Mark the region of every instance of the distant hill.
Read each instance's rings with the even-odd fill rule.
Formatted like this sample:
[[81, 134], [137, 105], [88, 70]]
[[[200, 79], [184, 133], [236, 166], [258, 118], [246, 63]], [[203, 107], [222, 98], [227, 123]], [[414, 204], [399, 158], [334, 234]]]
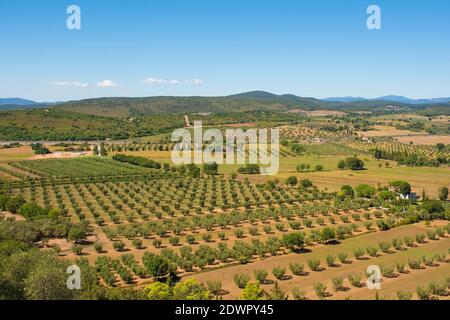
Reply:
[[410, 104], [441, 104], [450, 102], [450, 98], [442, 98], [422, 99], [410, 99], [406, 97], [400, 96], [386, 96], [376, 99], [379, 100], [392, 101], [405, 103]]
[[335, 97], [323, 99], [323, 101], [349, 103], [368, 101], [378, 101], [391, 102], [414, 105], [419, 104], [444, 104], [450, 102], [450, 98], [443, 98], [421, 99], [411, 99], [403, 96], [390, 95], [372, 99], [361, 97]]
[[168, 96], [133, 98], [121, 97], [87, 99], [78, 101], [72, 101], [60, 103], [39, 103], [32, 101], [18, 98], [8, 99], [0, 99], [4, 104], [0, 104], [0, 110], [11, 110], [43, 108], [54, 108], [91, 115], [111, 117], [131, 117], [155, 114], [177, 114], [210, 112], [215, 113], [228, 113], [258, 111], [267, 112], [283, 112], [295, 109], [301, 109], [316, 110], [321, 109], [351, 111], [363, 111], [367, 110], [374, 111], [384, 109], [388, 106], [393, 105], [406, 109], [423, 109], [435, 106], [441, 106], [445, 103], [450, 102], [450, 98], [414, 100], [399, 96], [387, 96], [374, 99], [368, 99], [360, 97], [336, 97], [322, 100], [310, 97], [302, 97], [290, 94], [279, 95], [263, 91], [253, 91], [222, 97], [172, 97]]
[[25, 99], [19, 98], [0, 98], [0, 106], [5, 105], [15, 105], [24, 106], [38, 104], [37, 102]]
[[168, 113], [176, 114], [205, 112], [220, 113], [257, 111], [283, 111], [288, 110], [287, 105], [274, 101], [268, 101], [252, 99], [235, 99], [227, 97], [148, 97], [144, 98], [102, 98], [77, 101], [72, 101], [56, 105], [54, 107], [82, 113], [104, 116], [116, 117]]
[[248, 92], [229, 96], [226, 98], [241, 100], [247, 100], [262, 101], [282, 103], [290, 106], [294, 106], [301, 107], [299, 106], [312, 107], [324, 106], [328, 103], [311, 97], [301, 97], [294, 95], [290, 94], [278, 95], [263, 91], [252, 91]]
[[100, 116], [113, 117], [125, 117], [155, 114], [176, 114], [208, 112], [215, 113], [228, 113], [258, 111], [273, 112], [283, 112], [295, 109], [301, 109], [316, 110], [321, 109], [351, 111], [382, 110], [387, 106], [394, 105], [406, 109], [424, 109], [434, 106], [441, 106], [442, 104], [435, 102], [423, 104], [405, 102], [407, 98], [402, 98], [394, 96], [388, 96], [371, 100], [357, 97], [333, 98], [321, 100], [309, 97], [301, 97], [290, 94], [279, 95], [263, 91], [252, 91], [223, 97], [172, 97], [168, 96], [133, 98], [120, 97], [110, 98], [100, 98], [66, 102], [58, 104], [53, 107], [75, 112]]
[[322, 99], [322, 101], [333, 102], [347, 103], [352, 102], [367, 101], [368, 99], [361, 97], [332, 97], [330, 98]]

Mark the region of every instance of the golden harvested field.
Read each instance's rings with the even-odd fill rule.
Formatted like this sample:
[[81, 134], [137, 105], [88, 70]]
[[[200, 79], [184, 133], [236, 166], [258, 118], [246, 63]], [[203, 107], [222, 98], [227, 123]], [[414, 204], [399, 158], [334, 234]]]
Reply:
[[433, 146], [439, 143], [448, 144], [450, 144], [450, 136], [436, 136], [428, 135], [420, 136], [422, 135], [419, 135], [415, 136], [404, 136], [396, 137], [396, 140], [402, 143], [409, 144], [407, 143], [413, 142], [413, 144], [420, 145], [433, 145]]
[[[366, 163], [367, 170], [359, 171], [345, 171], [337, 170], [337, 165], [339, 161], [345, 159], [346, 155], [316, 156], [303, 156], [280, 158], [280, 168], [279, 172], [275, 177], [282, 180], [290, 176], [296, 176], [300, 179], [310, 179], [322, 189], [327, 189], [331, 191], [338, 191], [343, 184], [349, 184], [353, 186], [363, 183], [373, 185], [382, 184], [386, 184], [390, 181], [398, 179], [409, 181], [416, 193], [420, 194], [424, 188], [429, 196], [436, 196], [440, 187], [446, 185], [450, 185], [450, 179], [448, 176], [448, 167], [431, 168], [429, 167], [409, 167], [399, 166], [393, 161], [375, 161], [370, 155], [364, 154], [357, 155]], [[148, 157], [159, 162], [172, 164], [170, 157], [171, 153], [167, 151], [145, 151], [131, 152], [127, 151], [122, 153], [138, 156]], [[316, 172], [296, 173], [296, 167], [302, 163], [309, 164], [313, 169], [315, 165], [324, 165], [324, 172]], [[238, 165], [221, 165], [219, 168], [220, 172], [228, 175], [236, 172], [239, 167]], [[249, 176], [249, 179], [255, 182], [261, 182], [275, 178], [273, 177], [261, 176]], [[386, 168], [384, 163], [389, 163], [390, 167]], [[381, 168], [377, 164], [384, 164]]]
[[24, 160], [30, 157], [34, 154], [30, 147], [28, 146], [22, 146], [18, 148], [14, 148], [0, 149], [0, 162], [17, 161]]
[[420, 168], [398, 167], [395, 166], [391, 168], [380, 168], [376, 167], [365, 171], [357, 172], [339, 171], [339, 170], [327, 172], [316, 172], [312, 173], [298, 174], [299, 178], [309, 178], [321, 188], [327, 188], [330, 190], [337, 190], [345, 183], [355, 186], [359, 184], [367, 184], [371, 185], [386, 184], [390, 181], [397, 179], [408, 181], [412, 186], [413, 190], [419, 194], [421, 193], [422, 189], [426, 190], [427, 195], [432, 196], [436, 196], [440, 187], [450, 184], [450, 180], [448, 174], [449, 167], [435, 168]]
[[422, 132], [417, 132], [406, 130], [399, 130], [394, 127], [388, 126], [378, 125], [376, 125], [372, 127], [376, 130], [366, 131], [361, 131], [357, 132], [360, 137], [364, 137], [369, 138], [377, 137], [392, 136], [390, 137], [399, 136], [410, 136], [423, 135], [426, 133]]

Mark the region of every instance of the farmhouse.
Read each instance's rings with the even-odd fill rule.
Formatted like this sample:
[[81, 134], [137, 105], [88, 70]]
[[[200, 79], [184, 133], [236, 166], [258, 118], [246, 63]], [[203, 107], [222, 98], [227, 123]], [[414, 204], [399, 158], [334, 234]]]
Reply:
[[410, 193], [406, 195], [400, 194], [400, 198], [406, 200], [408, 200], [417, 201], [419, 197], [418, 197], [416, 193]]

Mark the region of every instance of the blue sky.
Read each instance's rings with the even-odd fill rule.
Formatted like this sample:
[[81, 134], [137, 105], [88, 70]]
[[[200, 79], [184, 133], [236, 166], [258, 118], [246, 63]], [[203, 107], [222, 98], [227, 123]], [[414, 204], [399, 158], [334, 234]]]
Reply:
[[[276, 93], [286, 93], [323, 98], [333, 96], [359, 96], [374, 97], [391, 94], [420, 98], [450, 96], [450, 1], [376, 0], [316, 0], [312, 1], [288, 0], [136, 0], [132, 1], [80, 0], [65, 1], [59, 0], [5, 0], [0, 2], [0, 97], [20, 97], [43, 101], [53, 101], [108, 96], [201, 95], [208, 96], [225, 95], [253, 90], [264, 90]], [[76, 3], [81, 9], [82, 30], [66, 29], [66, 7]], [[372, 4], [380, 5], [382, 15], [382, 30], [368, 30], [366, 8]]]

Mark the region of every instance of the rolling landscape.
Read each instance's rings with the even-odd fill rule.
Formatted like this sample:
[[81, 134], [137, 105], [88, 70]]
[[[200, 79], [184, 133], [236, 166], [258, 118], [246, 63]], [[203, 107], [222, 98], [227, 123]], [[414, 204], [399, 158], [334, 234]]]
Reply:
[[151, 319], [289, 319], [310, 313], [324, 316], [380, 314], [389, 303], [405, 317], [419, 309], [446, 314], [450, 297], [450, 35], [450, 1], [345, 1], [327, 0], [305, 1], [174, 0], [98, 1], [0, 1], [0, 77], [0, 308], [16, 316], [27, 310], [46, 317], [59, 316], [96, 317], [83, 304], [96, 310], [100, 317], [128, 318], [140, 311]]
[[[392, 101], [337, 103], [289, 95], [279, 96], [263, 92], [251, 92], [220, 98], [185, 97], [125, 98], [106, 98], [76, 101], [24, 110], [19, 106], [0, 111], [0, 171], [2, 210], [1, 235], [38, 251], [34, 253], [63, 265], [75, 262], [90, 276], [88, 287], [99, 287], [105, 296], [118, 294], [125, 299], [160, 298], [168, 278], [174, 281], [174, 290], [192, 280], [201, 292], [199, 299], [321, 299], [447, 299], [450, 239], [448, 198], [450, 151], [450, 115], [439, 110], [446, 104], [409, 104], [391, 108]], [[169, 137], [173, 130], [190, 126], [196, 120], [219, 129], [277, 127], [280, 131], [280, 171], [274, 176], [247, 173], [240, 165], [198, 166], [175, 166], [170, 158], [176, 144]], [[369, 290], [366, 285], [366, 268], [373, 265], [379, 266], [382, 279], [381, 290]]]

